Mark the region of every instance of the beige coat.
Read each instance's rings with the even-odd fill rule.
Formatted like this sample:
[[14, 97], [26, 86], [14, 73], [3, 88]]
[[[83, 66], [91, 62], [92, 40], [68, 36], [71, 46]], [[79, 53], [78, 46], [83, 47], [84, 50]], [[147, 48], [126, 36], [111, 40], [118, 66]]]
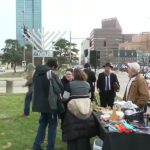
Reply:
[[147, 85], [145, 80], [143, 76], [144, 75], [140, 75], [140, 73], [131, 84], [127, 98], [126, 97], [126, 93], [125, 91], [124, 97], [123, 99], [127, 101], [127, 100], [131, 100], [133, 103], [142, 108], [143, 107], [147, 104], [147, 102], [149, 99], [149, 93]]

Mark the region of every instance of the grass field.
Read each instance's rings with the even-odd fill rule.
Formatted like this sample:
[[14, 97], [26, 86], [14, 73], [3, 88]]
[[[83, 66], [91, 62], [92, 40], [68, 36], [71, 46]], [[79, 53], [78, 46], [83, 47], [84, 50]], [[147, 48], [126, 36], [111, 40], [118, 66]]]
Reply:
[[[37, 113], [31, 113], [30, 117], [26, 118], [25, 118], [21, 116], [23, 108], [24, 102], [24, 95], [20, 94], [21, 95], [16, 94], [18, 95], [0, 95], [0, 150], [30, 150], [32, 149], [32, 145], [34, 141], [35, 136], [37, 131], [39, 114]], [[57, 136], [56, 143], [56, 150], [66, 150], [66, 146], [65, 144], [61, 142], [61, 133], [60, 126], [58, 126]]]

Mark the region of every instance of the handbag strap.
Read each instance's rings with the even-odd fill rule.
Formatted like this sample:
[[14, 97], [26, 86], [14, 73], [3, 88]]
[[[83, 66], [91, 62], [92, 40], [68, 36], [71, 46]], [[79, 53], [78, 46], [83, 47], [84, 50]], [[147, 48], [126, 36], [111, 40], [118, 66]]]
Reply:
[[47, 77], [49, 81], [50, 80], [52, 79], [52, 71], [50, 69], [47, 73]]

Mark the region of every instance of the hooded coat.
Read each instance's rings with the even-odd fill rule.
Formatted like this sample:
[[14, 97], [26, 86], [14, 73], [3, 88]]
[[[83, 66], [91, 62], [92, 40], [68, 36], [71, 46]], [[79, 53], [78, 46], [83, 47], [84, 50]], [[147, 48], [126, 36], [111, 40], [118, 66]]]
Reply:
[[[98, 131], [97, 124], [92, 114], [89, 118], [88, 118], [84, 120], [80, 119], [79, 119], [68, 110], [68, 108], [66, 108], [66, 110], [64, 118], [62, 124], [62, 136], [64, 141], [66, 141], [75, 140], [75, 139], [84, 137], [89, 138], [96, 136]], [[83, 95], [88, 95], [90, 90], [90, 85], [85, 81], [81, 81], [75, 80], [71, 82], [70, 83], [70, 92], [71, 96], [76, 95], [78, 97], [85, 96]]]
[[[49, 66], [45, 65], [40, 65], [42, 66], [37, 67], [33, 77], [33, 102], [32, 109], [34, 112], [51, 113], [50, 105], [49, 102], [48, 97], [49, 99], [49, 91], [50, 83], [47, 77], [47, 73], [51, 68]], [[53, 72], [52, 71], [52, 76], [56, 81], [56, 82], [60, 83], [59, 85], [62, 90], [63, 90], [63, 86], [60, 81], [57, 75]]]

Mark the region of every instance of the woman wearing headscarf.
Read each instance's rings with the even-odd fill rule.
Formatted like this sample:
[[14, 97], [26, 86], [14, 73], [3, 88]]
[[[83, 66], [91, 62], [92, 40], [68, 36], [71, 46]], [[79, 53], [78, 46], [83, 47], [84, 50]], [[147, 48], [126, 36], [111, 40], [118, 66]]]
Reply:
[[145, 80], [143, 76], [139, 73], [140, 71], [140, 67], [138, 63], [134, 62], [135, 63], [128, 63], [128, 70], [129, 82], [128, 82], [124, 96], [124, 100], [128, 101], [132, 101], [135, 104], [141, 108], [144, 108], [146, 105], [149, 98], [149, 94], [147, 85]]

